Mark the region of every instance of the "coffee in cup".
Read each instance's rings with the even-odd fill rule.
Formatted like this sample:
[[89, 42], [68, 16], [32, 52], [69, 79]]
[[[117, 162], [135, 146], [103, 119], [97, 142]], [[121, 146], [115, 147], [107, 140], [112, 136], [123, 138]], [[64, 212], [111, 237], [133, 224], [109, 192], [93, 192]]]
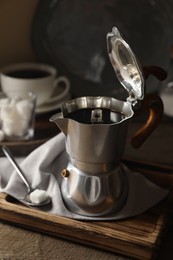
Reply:
[[68, 89], [70, 84], [68, 79], [65, 76], [57, 77], [58, 72], [56, 68], [47, 64], [37, 63], [27, 63], [22, 63], [14, 64], [7, 66], [2, 69], [0, 74], [1, 88], [4, 93], [13, 93], [10, 91], [21, 91], [26, 93], [31, 92], [35, 93], [37, 97], [37, 106], [41, 105], [46, 102], [50, 98], [54, 91], [59, 85], [63, 83]]

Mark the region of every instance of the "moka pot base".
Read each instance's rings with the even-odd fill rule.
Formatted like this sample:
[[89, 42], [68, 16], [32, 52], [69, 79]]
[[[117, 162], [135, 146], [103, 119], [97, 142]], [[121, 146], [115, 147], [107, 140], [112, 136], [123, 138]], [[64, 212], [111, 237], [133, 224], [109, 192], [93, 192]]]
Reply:
[[[81, 215], [90, 216], [95, 216], [95, 217], [107, 215], [114, 213], [120, 210], [124, 205], [127, 199], [128, 193], [128, 183], [127, 178], [125, 172], [122, 171], [120, 166], [115, 167], [110, 170], [112, 164], [108, 164], [104, 163], [103, 164], [95, 165], [95, 167], [90, 167], [91, 171], [84, 171], [84, 168], [89, 169], [89, 164], [82, 164], [83, 167], [76, 168], [73, 164], [75, 160], [70, 160], [73, 162], [69, 162], [67, 168], [62, 171], [63, 180], [61, 186], [61, 191], [64, 202], [67, 208], [71, 211]], [[77, 162], [75, 161], [78, 166]]]

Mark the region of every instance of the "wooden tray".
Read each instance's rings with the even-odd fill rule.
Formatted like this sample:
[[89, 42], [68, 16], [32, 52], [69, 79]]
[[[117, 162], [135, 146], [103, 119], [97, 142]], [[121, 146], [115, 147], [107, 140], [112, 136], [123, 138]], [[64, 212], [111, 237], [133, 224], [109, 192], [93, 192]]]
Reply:
[[[171, 212], [171, 205], [173, 201], [172, 196], [172, 192], [170, 192], [170, 196], [163, 202], [144, 213], [135, 217], [117, 221], [101, 222], [93, 222], [79, 221], [46, 213], [35, 209], [31, 209], [21, 204], [6, 194], [0, 194], [0, 219], [29, 229], [65, 239], [105, 250], [111, 252], [138, 259], [154, 259], [157, 255], [169, 225], [169, 216]], [[151, 180], [164, 187], [172, 189], [173, 179], [172, 175], [173, 171], [172, 168], [160, 167], [156, 165], [148, 165], [125, 160], [126, 165], [132, 169], [140, 171], [144, 174]]]

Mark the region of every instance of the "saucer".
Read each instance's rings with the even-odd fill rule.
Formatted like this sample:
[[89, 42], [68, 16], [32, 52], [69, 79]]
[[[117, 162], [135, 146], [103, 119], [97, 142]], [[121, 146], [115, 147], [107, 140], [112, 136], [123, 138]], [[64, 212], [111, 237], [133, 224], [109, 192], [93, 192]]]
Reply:
[[68, 86], [64, 86], [64, 85], [62, 86], [58, 86], [60, 87], [56, 88], [51, 97], [43, 104], [37, 107], [36, 108], [36, 114], [40, 114], [53, 111], [54, 110], [61, 108], [62, 104], [66, 101], [70, 100], [71, 97], [70, 92], [70, 88]]

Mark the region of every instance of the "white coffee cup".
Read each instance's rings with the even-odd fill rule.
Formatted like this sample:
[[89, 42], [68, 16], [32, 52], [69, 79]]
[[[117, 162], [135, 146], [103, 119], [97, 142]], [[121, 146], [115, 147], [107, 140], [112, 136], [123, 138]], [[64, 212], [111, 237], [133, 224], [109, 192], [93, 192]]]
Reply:
[[35, 93], [37, 97], [37, 106], [41, 105], [49, 100], [52, 94], [59, 84], [64, 84], [68, 89], [70, 84], [68, 79], [65, 76], [57, 77], [57, 71], [54, 67], [47, 64], [37, 63], [32, 63], [29, 62], [25, 63], [12, 64], [1, 69], [0, 78], [1, 84], [1, 88], [4, 93], [10, 93], [10, 91], [21, 91], [26, 93], [31, 92]]

